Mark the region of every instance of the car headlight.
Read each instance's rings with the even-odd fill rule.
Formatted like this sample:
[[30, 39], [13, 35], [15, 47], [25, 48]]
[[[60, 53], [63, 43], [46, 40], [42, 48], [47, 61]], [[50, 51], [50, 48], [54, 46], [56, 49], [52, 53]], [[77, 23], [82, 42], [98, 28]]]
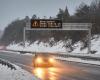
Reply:
[[50, 58], [49, 59], [50, 62], [54, 62], [54, 59]]
[[37, 58], [36, 61], [38, 63], [42, 63], [42, 58]]

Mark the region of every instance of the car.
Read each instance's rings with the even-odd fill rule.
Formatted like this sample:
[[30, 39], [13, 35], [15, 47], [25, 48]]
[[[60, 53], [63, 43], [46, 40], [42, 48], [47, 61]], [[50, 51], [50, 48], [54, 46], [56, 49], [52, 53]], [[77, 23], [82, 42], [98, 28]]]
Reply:
[[51, 54], [45, 53], [36, 53], [34, 57], [33, 58], [33, 66], [36, 67], [53, 67], [54, 60], [53, 56], [49, 55]]

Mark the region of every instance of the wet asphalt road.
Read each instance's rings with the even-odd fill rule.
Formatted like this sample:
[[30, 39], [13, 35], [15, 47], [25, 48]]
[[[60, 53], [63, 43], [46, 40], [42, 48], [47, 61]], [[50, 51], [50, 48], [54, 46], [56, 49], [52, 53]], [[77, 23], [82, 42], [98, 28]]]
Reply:
[[0, 52], [0, 58], [6, 59], [7, 60], [19, 66], [28, 71], [42, 80], [100, 80], [100, 66], [95, 65], [85, 64], [73, 62], [63, 61], [55, 60], [54, 63], [54, 67], [46, 68], [35, 68], [32, 66], [32, 62], [33, 56], [31, 55], [24, 55], [13, 53], [4, 52]]

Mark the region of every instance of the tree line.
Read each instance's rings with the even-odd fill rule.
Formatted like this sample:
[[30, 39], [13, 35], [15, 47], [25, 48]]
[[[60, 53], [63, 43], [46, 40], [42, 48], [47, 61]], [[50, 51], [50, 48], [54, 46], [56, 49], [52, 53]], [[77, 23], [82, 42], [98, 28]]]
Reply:
[[[50, 16], [50, 19], [60, 19], [63, 21], [61, 22], [74, 23], [92, 23], [92, 32], [93, 36], [95, 34], [100, 34], [100, 1], [96, 1], [94, 0], [90, 5], [84, 4], [86, 3], [81, 3], [78, 8], [77, 8], [75, 13], [72, 15], [70, 15], [68, 9], [66, 5], [66, 8], [64, 10], [60, 8], [58, 13], [55, 18]], [[27, 31], [26, 33], [27, 41], [30, 41], [30, 44], [37, 40], [40, 42], [42, 41], [44, 42], [48, 42], [50, 38], [52, 38], [53, 37], [55, 42], [60, 41], [58, 40], [63, 40], [72, 39], [72, 44], [75, 43], [75, 42], [80, 40], [86, 42], [86, 38], [87, 32], [85, 31]], [[24, 28], [26, 24], [25, 22], [26, 16], [25, 18], [21, 20], [17, 19], [13, 21], [5, 28], [4, 33], [0, 41], [0, 44], [6, 45], [10, 45], [8, 44], [15, 42], [13, 43], [18, 43], [23, 41], [23, 28]], [[31, 19], [39, 19], [39, 17], [38, 16], [34, 14]], [[27, 17], [29, 18], [28, 15]]]

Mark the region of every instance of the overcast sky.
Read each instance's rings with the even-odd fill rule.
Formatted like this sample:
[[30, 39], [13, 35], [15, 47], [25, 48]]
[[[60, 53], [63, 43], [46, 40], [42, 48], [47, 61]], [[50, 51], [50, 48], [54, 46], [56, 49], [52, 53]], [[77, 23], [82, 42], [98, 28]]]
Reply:
[[65, 9], [66, 5], [67, 6], [70, 14], [72, 14], [76, 11], [75, 10], [79, 5], [79, 4], [83, 2], [87, 4], [90, 4], [92, 0], [0, 0], [0, 29], [2, 29], [2, 30], [10, 23], [14, 20], [18, 18], [21, 19], [25, 17], [25, 16], [29, 16], [31, 18], [33, 14], [35, 14], [40, 17], [42, 18], [43, 16], [47, 16], [47, 17], [51, 16], [55, 17], [59, 10], [59, 8]]

